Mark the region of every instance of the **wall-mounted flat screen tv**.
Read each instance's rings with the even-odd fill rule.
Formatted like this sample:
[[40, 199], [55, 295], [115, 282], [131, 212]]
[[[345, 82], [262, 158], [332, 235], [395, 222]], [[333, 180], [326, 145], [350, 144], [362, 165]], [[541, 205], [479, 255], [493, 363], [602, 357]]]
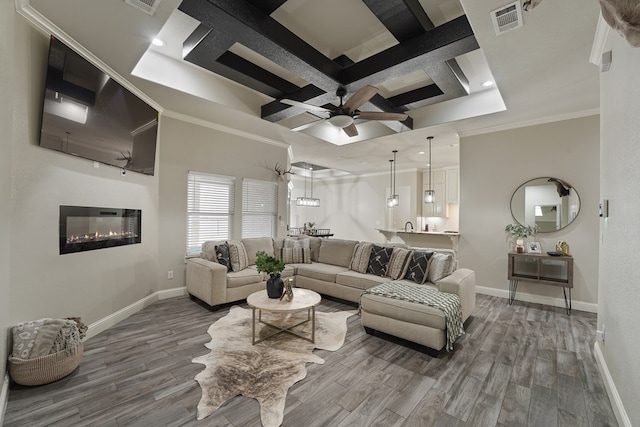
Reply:
[[48, 60], [45, 94], [44, 93], [40, 146], [45, 147], [132, 171], [150, 175], [154, 174], [158, 120], [158, 114], [156, 110], [56, 38], [51, 36]]

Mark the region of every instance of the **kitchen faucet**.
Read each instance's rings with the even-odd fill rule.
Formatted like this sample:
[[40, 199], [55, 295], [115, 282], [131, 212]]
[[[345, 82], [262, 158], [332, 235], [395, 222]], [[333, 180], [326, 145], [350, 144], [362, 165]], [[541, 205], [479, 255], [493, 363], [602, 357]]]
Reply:
[[413, 224], [409, 221], [407, 221], [404, 226], [404, 230], [406, 233], [407, 229], [407, 225], [410, 225], [411, 227], [411, 231], [415, 230], [414, 229]]

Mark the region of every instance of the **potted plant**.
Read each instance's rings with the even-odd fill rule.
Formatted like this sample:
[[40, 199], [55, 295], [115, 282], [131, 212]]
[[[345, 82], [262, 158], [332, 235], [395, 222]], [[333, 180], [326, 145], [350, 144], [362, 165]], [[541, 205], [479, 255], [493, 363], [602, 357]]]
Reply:
[[269, 298], [280, 298], [284, 289], [284, 285], [281, 277], [281, 273], [285, 267], [285, 263], [281, 260], [267, 254], [263, 251], [256, 252], [256, 265], [258, 272], [269, 273], [269, 279], [267, 279], [267, 293]]
[[304, 234], [310, 235], [315, 234], [315, 222], [308, 222], [304, 223], [304, 228], [305, 232]]
[[526, 226], [519, 223], [513, 223], [515, 224], [510, 224], [505, 227], [505, 232], [509, 234], [511, 237], [516, 239], [516, 252], [520, 253], [524, 252], [524, 241], [527, 237], [535, 235], [539, 229], [538, 225], [530, 226]]

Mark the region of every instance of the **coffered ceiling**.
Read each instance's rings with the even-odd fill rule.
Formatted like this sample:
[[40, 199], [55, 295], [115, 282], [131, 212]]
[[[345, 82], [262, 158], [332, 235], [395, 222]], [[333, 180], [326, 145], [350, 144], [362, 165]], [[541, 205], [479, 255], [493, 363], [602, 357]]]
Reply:
[[[596, 113], [598, 108], [598, 69], [588, 61], [598, 16], [598, 3], [584, 0], [544, 1], [523, 16], [523, 26], [498, 36], [491, 23], [490, 12], [510, 2], [499, 0], [185, 0], [153, 0], [157, 8], [151, 16], [124, 3], [76, 0], [24, 0], [20, 6], [83, 47], [159, 105], [164, 113], [221, 127], [270, 142], [284, 142], [292, 147], [293, 161], [308, 161], [339, 172], [355, 173], [386, 172], [392, 149], [398, 149], [398, 168], [425, 168], [426, 136], [434, 135], [433, 167], [457, 165], [459, 135]], [[377, 94], [358, 107], [358, 111], [406, 113], [405, 121], [355, 119], [358, 135], [353, 138], [326, 122], [329, 114], [279, 102], [285, 99], [334, 110], [340, 103], [335, 91], [346, 88], [345, 103], [356, 92], [367, 85], [377, 87]], [[150, 44], [154, 36], [164, 41], [163, 47]]]

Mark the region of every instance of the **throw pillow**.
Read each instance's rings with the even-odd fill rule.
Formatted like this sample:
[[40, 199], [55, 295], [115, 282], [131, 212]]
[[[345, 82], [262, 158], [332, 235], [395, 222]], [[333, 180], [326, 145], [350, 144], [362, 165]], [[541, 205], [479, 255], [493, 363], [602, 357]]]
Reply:
[[373, 243], [362, 242], [357, 245], [349, 268], [353, 271], [360, 273], [366, 273], [369, 263]]
[[404, 278], [412, 281], [419, 284], [423, 284], [427, 279], [427, 269], [429, 262], [429, 260], [433, 254], [433, 252], [424, 251], [418, 250], [414, 250], [410, 258], [406, 273], [405, 272]]
[[412, 250], [399, 247], [394, 247], [389, 262], [387, 272], [387, 276], [393, 280], [397, 280], [401, 279], [405, 275], [409, 262], [412, 252]]
[[453, 254], [435, 253], [432, 257], [429, 263], [427, 277], [427, 281], [428, 281], [434, 284], [439, 280], [449, 275], [453, 272], [455, 265]]
[[282, 260], [287, 264], [295, 263], [296, 264], [307, 263], [311, 263], [311, 252], [310, 248], [300, 247], [293, 248], [282, 248]]
[[215, 246], [216, 258], [218, 263], [227, 267], [227, 272], [232, 271], [232, 267], [230, 259], [230, 248], [228, 242], [226, 242], [223, 244]]
[[376, 275], [382, 277], [386, 276], [388, 265], [393, 249], [392, 247], [388, 247], [380, 246], [373, 244], [372, 247], [368, 265], [367, 269], [367, 273]]
[[240, 271], [248, 267], [248, 257], [244, 245], [240, 242], [228, 242], [230, 251], [230, 260], [233, 271]]

